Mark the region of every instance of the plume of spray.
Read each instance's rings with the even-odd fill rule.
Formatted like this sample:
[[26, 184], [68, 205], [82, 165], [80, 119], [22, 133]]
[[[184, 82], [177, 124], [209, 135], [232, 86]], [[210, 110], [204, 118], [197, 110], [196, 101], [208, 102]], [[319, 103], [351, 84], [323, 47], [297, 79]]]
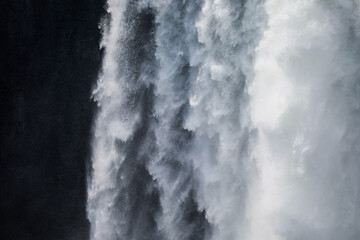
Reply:
[[359, 3], [354, 1], [288, 1], [268, 0], [265, 5], [269, 17], [268, 26], [257, 50], [255, 65], [255, 75], [250, 87], [250, 113], [252, 121], [258, 132], [258, 138], [252, 152], [259, 172], [259, 179], [252, 183], [247, 213], [251, 221], [247, 238], [256, 240], [265, 239], [356, 239], [360, 237], [359, 219], [360, 187], [359, 136], [360, 130], [359, 93], [359, 57], [359, 22], [358, 15]]

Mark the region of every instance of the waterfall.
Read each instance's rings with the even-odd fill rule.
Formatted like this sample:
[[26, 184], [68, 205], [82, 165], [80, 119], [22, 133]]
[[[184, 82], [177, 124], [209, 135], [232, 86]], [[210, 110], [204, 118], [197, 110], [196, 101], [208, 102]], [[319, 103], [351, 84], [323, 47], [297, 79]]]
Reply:
[[104, 36], [100, 46], [104, 48], [103, 67], [92, 96], [100, 107], [94, 123], [91, 167], [88, 179], [88, 215], [91, 225], [91, 240], [133, 239], [194, 240], [297, 240], [355, 240], [360, 238], [360, 1], [353, 0], [107, 0], [107, 13], [100, 25]]

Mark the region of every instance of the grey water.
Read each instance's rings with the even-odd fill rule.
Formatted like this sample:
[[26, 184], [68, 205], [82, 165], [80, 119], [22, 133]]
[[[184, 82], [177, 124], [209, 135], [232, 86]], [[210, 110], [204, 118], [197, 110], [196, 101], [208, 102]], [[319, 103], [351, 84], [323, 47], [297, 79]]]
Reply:
[[88, 177], [88, 198], [87, 211], [91, 226], [91, 240], [133, 239], [195, 240], [360, 240], [360, 0], [354, 0], [151, 0], [107, 0], [107, 14], [100, 23], [103, 36], [101, 46], [105, 51], [101, 71], [92, 95], [100, 107], [94, 122], [91, 171]]

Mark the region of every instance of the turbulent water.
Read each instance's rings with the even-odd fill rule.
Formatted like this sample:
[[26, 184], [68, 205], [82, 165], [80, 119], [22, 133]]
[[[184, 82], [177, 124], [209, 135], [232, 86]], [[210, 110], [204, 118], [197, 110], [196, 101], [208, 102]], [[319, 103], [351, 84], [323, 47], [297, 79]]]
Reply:
[[107, 4], [108, 15], [102, 21], [103, 40], [101, 44], [105, 51], [102, 70], [94, 94], [99, 110], [94, 126], [92, 167], [88, 185], [88, 216], [91, 223], [91, 240], [149, 240], [266, 240], [360, 240], [360, 0], [124, 0], [109, 0]]

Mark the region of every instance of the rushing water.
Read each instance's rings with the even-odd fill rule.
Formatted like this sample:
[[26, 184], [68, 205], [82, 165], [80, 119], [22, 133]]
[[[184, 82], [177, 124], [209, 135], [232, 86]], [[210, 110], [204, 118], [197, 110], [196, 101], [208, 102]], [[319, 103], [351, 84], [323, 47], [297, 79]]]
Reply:
[[140, 240], [144, 239], [169, 240], [360, 240], [360, 0], [122, 0], [108, 0], [108, 13], [101, 24], [105, 52], [102, 71], [93, 95], [100, 107], [94, 125], [92, 168], [88, 185], [88, 216], [91, 221], [91, 240]]

